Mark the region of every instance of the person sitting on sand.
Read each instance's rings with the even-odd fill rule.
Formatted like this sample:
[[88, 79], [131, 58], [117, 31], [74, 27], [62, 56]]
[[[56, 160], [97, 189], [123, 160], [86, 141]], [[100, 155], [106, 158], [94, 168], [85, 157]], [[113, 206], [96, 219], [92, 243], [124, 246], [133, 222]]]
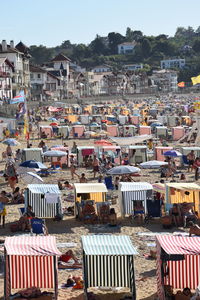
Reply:
[[191, 221], [189, 221], [188, 224], [190, 228], [189, 231], [189, 237], [193, 236], [191, 235], [193, 234], [197, 236], [200, 236], [200, 227], [196, 224], [195, 224]]
[[68, 250], [68, 251], [59, 257], [59, 263], [63, 262], [66, 263], [67, 263], [71, 260], [75, 261], [74, 262], [74, 265], [80, 265], [81, 267], [81, 264], [78, 259], [75, 255], [72, 250]]
[[23, 203], [24, 203], [24, 202], [25, 198], [24, 200], [23, 189], [21, 192], [20, 190], [19, 186], [18, 188], [17, 186], [13, 192], [12, 197], [12, 203], [16, 204]]
[[175, 203], [174, 205], [173, 203], [173, 207], [170, 209], [170, 213], [169, 213], [172, 218], [173, 222], [177, 228], [180, 223], [181, 217], [181, 212], [179, 206]]
[[65, 181], [64, 184], [64, 189], [70, 190], [74, 188], [73, 187], [69, 182], [70, 181]]
[[95, 208], [92, 202], [93, 201], [87, 201], [83, 207], [82, 212], [82, 216], [84, 220], [86, 220], [95, 221], [97, 218], [96, 211], [95, 213]]
[[116, 226], [117, 224], [117, 215], [114, 208], [112, 208], [110, 209], [109, 218], [109, 222], [110, 226]]
[[88, 182], [87, 178], [86, 178], [84, 173], [83, 172], [79, 178], [80, 183], [87, 183]]

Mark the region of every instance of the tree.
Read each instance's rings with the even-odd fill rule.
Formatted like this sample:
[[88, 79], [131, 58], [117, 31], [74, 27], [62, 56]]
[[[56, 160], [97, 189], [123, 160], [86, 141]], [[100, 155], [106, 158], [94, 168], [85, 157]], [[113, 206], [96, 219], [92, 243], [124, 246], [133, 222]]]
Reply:
[[200, 40], [198, 39], [199, 40], [195, 40], [195, 41], [192, 48], [193, 48], [193, 49], [196, 53], [200, 53]]
[[98, 55], [102, 55], [106, 54], [107, 50], [106, 46], [104, 42], [104, 39], [98, 35], [97, 35], [95, 39], [91, 42], [89, 46], [92, 51], [93, 54]]
[[110, 54], [116, 54], [117, 52], [117, 46], [125, 41], [125, 37], [122, 35], [118, 33], [112, 32], [108, 34], [108, 39]]
[[144, 39], [143, 40], [141, 44], [141, 48], [142, 52], [144, 58], [148, 58], [150, 56], [151, 52], [151, 45], [148, 39], [146, 38]]
[[133, 40], [138, 41], [140, 41], [143, 37], [143, 33], [141, 31], [137, 30], [135, 31], [133, 31]]
[[185, 37], [186, 31], [187, 30], [183, 27], [178, 27], [176, 30], [175, 37], [180, 38], [181, 37]]
[[36, 46], [37, 45], [34, 45], [30, 46], [30, 53], [32, 57], [32, 62], [36, 64], [42, 64], [51, 61], [51, 60], [55, 54], [55, 52], [54, 48], [48, 48], [42, 45]]

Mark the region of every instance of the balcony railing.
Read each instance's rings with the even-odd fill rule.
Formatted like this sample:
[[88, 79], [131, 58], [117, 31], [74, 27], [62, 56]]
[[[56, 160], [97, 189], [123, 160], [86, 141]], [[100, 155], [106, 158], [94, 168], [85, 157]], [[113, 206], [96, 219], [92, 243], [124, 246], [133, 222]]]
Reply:
[[10, 75], [10, 73], [8, 72], [4, 72], [0, 71], [0, 77], [9, 77]]

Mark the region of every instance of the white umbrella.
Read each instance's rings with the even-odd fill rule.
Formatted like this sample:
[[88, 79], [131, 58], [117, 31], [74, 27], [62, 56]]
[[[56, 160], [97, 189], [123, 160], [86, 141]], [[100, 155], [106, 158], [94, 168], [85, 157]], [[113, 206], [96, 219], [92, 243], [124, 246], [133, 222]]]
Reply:
[[140, 169], [139, 168], [127, 165], [128, 166], [120, 165], [122, 166], [118, 166], [111, 169], [107, 172], [107, 174], [112, 175], [120, 175], [131, 174], [140, 172]]
[[168, 165], [168, 162], [153, 160], [145, 162], [144, 162], [140, 164], [140, 167], [146, 169], [157, 169], [161, 167], [161, 166]]
[[66, 152], [55, 150], [50, 150], [43, 153], [43, 155], [47, 157], [60, 157], [65, 156], [68, 154]]
[[36, 174], [32, 172], [26, 172], [28, 173], [24, 173], [22, 179], [25, 183], [30, 184], [37, 184], [43, 182], [43, 179], [39, 176]]

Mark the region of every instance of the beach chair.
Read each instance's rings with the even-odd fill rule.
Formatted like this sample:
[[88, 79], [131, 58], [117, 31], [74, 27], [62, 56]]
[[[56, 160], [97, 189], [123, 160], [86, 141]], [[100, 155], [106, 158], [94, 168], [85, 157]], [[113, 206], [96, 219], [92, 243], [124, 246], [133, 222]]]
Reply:
[[114, 186], [112, 182], [112, 176], [108, 176], [106, 177], [105, 177], [104, 181], [106, 186], [108, 190], [114, 190]]
[[45, 235], [47, 234], [46, 230], [45, 221], [42, 219], [37, 218], [33, 218], [30, 220], [31, 226], [31, 233], [34, 234], [38, 235], [41, 234], [45, 234]]
[[97, 209], [97, 213], [99, 221], [103, 223], [108, 223], [109, 221], [110, 206], [110, 202], [97, 202], [96, 205]]
[[18, 209], [20, 216], [21, 217], [25, 212], [25, 207], [21, 207], [23, 208], [18, 208]]

